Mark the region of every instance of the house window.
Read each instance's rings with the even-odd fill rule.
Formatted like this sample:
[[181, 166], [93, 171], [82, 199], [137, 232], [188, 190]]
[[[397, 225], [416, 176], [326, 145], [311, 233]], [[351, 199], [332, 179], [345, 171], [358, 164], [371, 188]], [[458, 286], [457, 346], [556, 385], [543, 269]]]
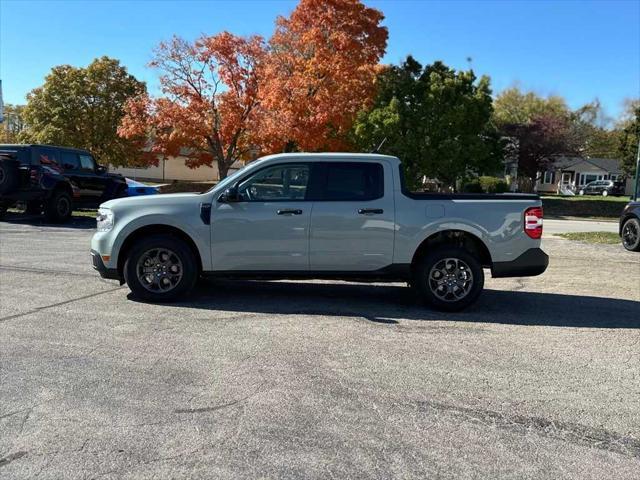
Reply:
[[584, 172], [586, 173], [580, 173], [578, 185], [582, 186], [587, 184], [593, 181], [601, 180], [604, 179], [604, 175], [596, 173], [588, 172]]
[[617, 174], [611, 174], [609, 179], [613, 181], [616, 181], [620, 179], [621, 175]]
[[555, 176], [553, 171], [545, 171], [544, 174], [543, 179], [543, 183], [546, 184], [553, 184], [554, 182], [554, 178]]

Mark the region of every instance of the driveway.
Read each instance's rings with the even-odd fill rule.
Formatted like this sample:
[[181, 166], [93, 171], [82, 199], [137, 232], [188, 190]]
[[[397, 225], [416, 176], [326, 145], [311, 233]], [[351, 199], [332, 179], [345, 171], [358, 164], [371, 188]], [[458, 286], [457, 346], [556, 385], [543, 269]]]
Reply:
[[126, 287], [101, 279], [90, 269], [88, 247], [93, 222], [79, 221], [70, 228], [0, 222], [0, 479], [155, 478], [511, 478], [640, 479], [640, 257], [614, 245], [585, 245], [551, 237], [542, 242], [552, 261], [544, 276], [525, 279], [488, 279], [485, 293], [475, 307], [460, 314], [444, 314], [424, 308], [403, 285], [363, 285], [341, 282], [204, 282], [190, 299], [173, 305], [149, 305], [130, 300]]

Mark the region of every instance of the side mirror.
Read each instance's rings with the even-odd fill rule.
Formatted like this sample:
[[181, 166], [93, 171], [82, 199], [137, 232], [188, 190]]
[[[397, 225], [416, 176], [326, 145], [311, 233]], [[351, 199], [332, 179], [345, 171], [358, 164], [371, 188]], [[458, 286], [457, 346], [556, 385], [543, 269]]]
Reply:
[[238, 193], [238, 189], [236, 185], [225, 190], [223, 194], [219, 197], [219, 201], [225, 203], [229, 203], [236, 202], [240, 201], [240, 197]]
[[100, 174], [102, 174], [107, 173], [107, 167], [101, 165], [97, 165], [96, 168], [96, 172]]

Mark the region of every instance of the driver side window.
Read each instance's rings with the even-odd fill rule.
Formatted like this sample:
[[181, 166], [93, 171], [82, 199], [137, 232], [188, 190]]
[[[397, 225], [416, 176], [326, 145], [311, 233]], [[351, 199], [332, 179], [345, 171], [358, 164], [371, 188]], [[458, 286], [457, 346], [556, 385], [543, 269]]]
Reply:
[[305, 199], [309, 178], [309, 174], [310, 170], [309, 165], [301, 164], [286, 164], [265, 168], [239, 184], [238, 191], [241, 201], [257, 202], [278, 201], [292, 201]]
[[87, 171], [93, 172], [95, 169], [95, 163], [92, 157], [90, 156], [81, 154], [79, 157], [80, 159], [81, 169]]

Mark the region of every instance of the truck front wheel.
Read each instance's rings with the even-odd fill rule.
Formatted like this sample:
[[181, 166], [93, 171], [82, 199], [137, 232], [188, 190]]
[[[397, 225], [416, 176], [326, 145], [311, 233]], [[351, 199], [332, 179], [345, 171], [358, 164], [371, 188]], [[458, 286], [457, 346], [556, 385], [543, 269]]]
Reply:
[[435, 249], [417, 261], [414, 270], [412, 285], [426, 302], [437, 309], [447, 311], [458, 311], [467, 307], [477, 300], [484, 286], [484, 274], [481, 263], [468, 251], [460, 247], [444, 246]]
[[47, 220], [54, 223], [62, 223], [68, 221], [71, 217], [73, 209], [73, 201], [71, 196], [66, 190], [59, 189], [54, 192], [50, 199], [46, 200], [44, 206], [44, 212]]
[[190, 247], [183, 241], [171, 235], [160, 234], [151, 236], [135, 244], [129, 254], [124, 267], [125, 280], [135, 297], [152, 302], [170, 302], [186, 295], [195, 285], [198, 275], [198, 269], [195, 256]]

